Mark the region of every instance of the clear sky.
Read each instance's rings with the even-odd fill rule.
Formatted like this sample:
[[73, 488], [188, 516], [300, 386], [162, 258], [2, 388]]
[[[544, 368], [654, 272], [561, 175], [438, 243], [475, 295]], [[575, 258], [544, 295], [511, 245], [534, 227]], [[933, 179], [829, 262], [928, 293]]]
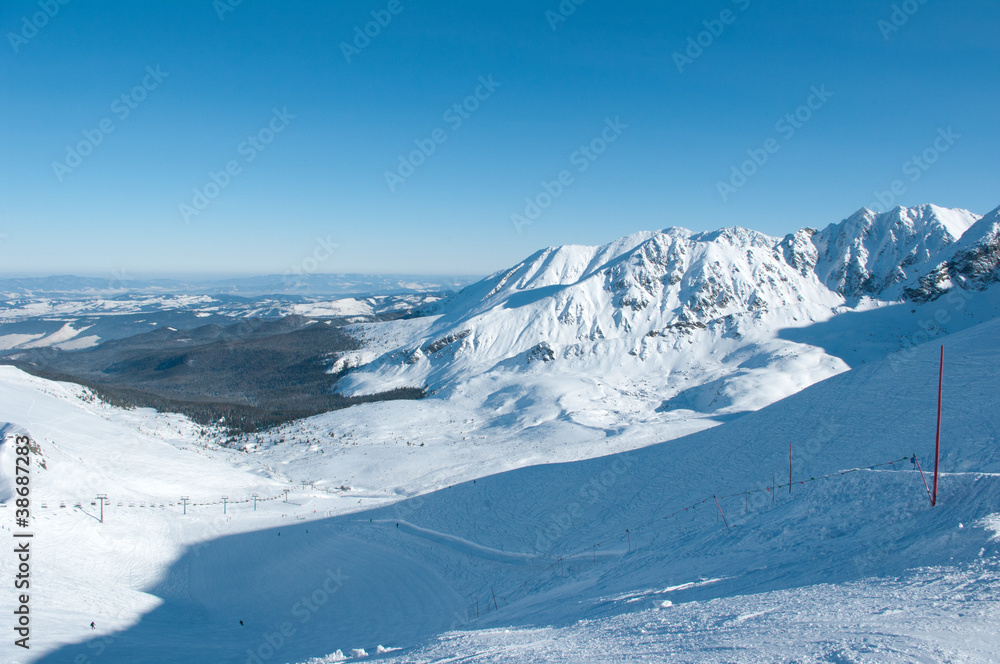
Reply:
[[418, 0], [331, 2], [292, 0], [7, 0], [0, 5], [0, 274], [281, 273], [316, 255], [321, 272], [489, 273], [548, 245], [603, 243], [632, 232], [677, 225], [699, 230], [739, 224], [780, 236], [802, 226], [824, 226], [876, 202], [910, 205], [928, 202], [985, 213], [1000, 203], [1000, 4], [993, 0], [845, 0], [822, 2], [747, 0], [600, 2], [596, 0], [483, 3]]

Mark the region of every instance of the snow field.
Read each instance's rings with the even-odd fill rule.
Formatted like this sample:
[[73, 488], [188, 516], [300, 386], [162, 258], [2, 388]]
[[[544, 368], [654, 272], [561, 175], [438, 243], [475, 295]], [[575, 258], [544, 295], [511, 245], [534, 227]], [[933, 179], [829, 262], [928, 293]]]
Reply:
[[[28, 661], [173, 662], [297, 662], [386, 645], [409, 648], [394, 661], [430, 661], [460, 656], [480, 661], [575, 661], [612, 658], [751, 661], [759, 633], [762, 652], [775, 659], [834, 661], [988, 660], [998, 655], [998, 637], [979, 628], [996, 617], [997, 516], [1000, 503], [1000, 411], [995, 405], [1000, 321], [991, 321], [942, 339], [946, 349], [944, 438], [939, 506], [931, 510], [919, 475], [907, 469], [864, 470], [792, 487], [791, 497], [757, 492], [747, 502], [726, 495], [783, 483], [791, 443], [794, 475], [805, 479], [918, 454], [925, 463], [932, 451], [938, 346], [933, 344], [841, 374], [768, 407], [718, 426], [649, 447], [582, 461], [537, 465], [485, 476], [475, 474], [475, 451], [446, 473], [406, 444], [354, 470], [362, 496], [298, 495], [292, 516], [283, 502], [270, 501], [254, 516], [243, 503], [232, 519], [200, 509], [187, 521], [174, 509], [114, 511], [104, 524], [80, 510], [38, 514], [38, 654]], [[195, 429], [178, 417], [118, 411], [87, 402], [74, 388], [0, 370], [0, 418], [21, 422], [40, 443], [48, 467], [33, 478], [36, 500], [106, 493], [169, 502], [182, 495], [275, 495], [295, 480], [326, 476], [316, 459], [331, 456], [328, 441], [285, 465], [268, 456], [281, 475], [247, 455], [193, 446]], [[436, 413], [430, 400], [350, 410], [359, 427], [404, 427], [409, 417], [443, 429], [454, 412]], [[510, 465], [540, 459], [566, 441], [542, 422], [524, 447], [479, 450], [490, 459], [507, 454]], [[716, 521], [714, 501], [682, 510], [716, 494], [731, 527]], [[941, 629], [916, 634], [914, 626], [934, 619]], [[102, 633], [93, 636], [87, 626], [96, 612]], [[644, 435], [653, 436], [663, 424], [649, 423]], [[498, 418], [520, 418], [515, 405]], [[436, 482], [468, 478], [437, 489]]]

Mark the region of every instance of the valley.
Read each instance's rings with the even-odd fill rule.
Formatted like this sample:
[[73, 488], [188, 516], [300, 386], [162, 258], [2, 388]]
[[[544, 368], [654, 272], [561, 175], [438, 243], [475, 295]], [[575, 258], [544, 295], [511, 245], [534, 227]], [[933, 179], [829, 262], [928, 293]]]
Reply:
[[[996, 502], [1000, 494], [995, 397], [1000, 292], [992, 247], [1000, 231], [996, 210], [983, 217], [928, 206], [877, 215], [863, 212], [824, 230], [773, 238], [742, 229], [696, 234], [679, 229], [630, 236], [608, 246], [551, 248], [455, 293], [364, 319], [310, 315], [248, 316], [227, 325], [168, 326], [79, 349], [19, 348], [0, 369], [0, 419], [23, 427], [38, 445], [32, 481], [38, 577], [35, 662], [277, 662], [315, 664], [378, 656], [386, 661], [568, 661], [681, 657], [704, 662], [786, 657], [790, 638], [813, 660], [911, 662], [915, 652], [937, 660], [990, 660], [1000, 643], [920, 633], [917, 621], [934, 621], [947, 634], [981, 630], [1000, 615]], [[940, 505], [931, 509], [917, 465], [931, 469], [939, 349], [946, 356]], [[343, 310], [354, 298], [313, 303], [317, 311]]]

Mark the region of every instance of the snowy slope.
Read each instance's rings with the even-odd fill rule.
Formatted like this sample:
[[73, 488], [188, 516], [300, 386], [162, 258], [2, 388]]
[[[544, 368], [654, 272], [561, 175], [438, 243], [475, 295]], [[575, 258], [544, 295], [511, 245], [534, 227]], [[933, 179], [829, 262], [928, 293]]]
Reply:
[[[627, 453], [570, 463], [538, 465], [468, 481], [403, 501], [359, 497], [346, 490], [328, 497], [298, 486], [289, 505], [275, 500], [254, 511], [244, 502], [223, 517], [220, 505], [200, 506], [184, 516], [176, 504], [150, 511], [113, 507], [101, 525], [89, 507], [42, 512], [37, 524], [39, 552], [38, 655], [20, 661], [185, 662], [220, 664], [254, 661], [300, 662], [382, 645], [408, 648], [396, 661], [601, 661], [718, 661], [759, 661], [758, 644], [767, 659], [815, 661], [910, 661], [914, 659], [987, 661], [1000, 655], [1000, 638], [985, 628], [1000, 616], [996, 591], [1000, 549], [1000, 411], [996, 402], [996, 368], [1000, 362], [1000, 320], [944, 338], [946, 354], [943, 468], [938, 507], [931, 509], [919, 475], [902, 459], [915, 452], [926, 467], [933, 445], [938, 346], [929, 344], [838, 375], [778, 403], [709, 430]], [[195, 432], [171, 417], [115, 411], [83, 400], [72, 389], [7, 370], [0, 372], [2, 418], [21, 418], [39, 441], [49, 469], [38, 474], [38, 499], [100, 491], [155, 500], [182, 494], [275, 495], [290, 484], [251, 471], [254, 457], [194, 448]], [[418, 494], [432, 462], [412, 455], [404, 460]], [[789, 443], [795, 449], [792, 493], [785, 485]], [[718, 520], [712, 496], [717, 494], [729, 525]], [[371, 424], [393, 416], [391, 411], [370, 411]], [[102, 632], [93, 638], [85, 626], [96, 616]], [[563, 440], [535, 441], [555, 450]], [[917, 631], [931, 620], [936, 632]], [[769, 493], [773, 474], [780, 491]]]
[[[39, 611], [35, 614], [33, 647], [41, 651], [89, 635], [89, 622], [94, 619], [101, 627], [101, 633], [128, 625], [141, 613], [154, 607], [158, 600], [144, 590], [187, 544], [227, 531], [224, 520], [205, 519], [186, 531], [175, 522], [156, 517], [168, 508], [154, 505], [177, 505], [181, 495], [188, 494], [195, 500], [217, 500], [224, 494], [237, 501], [257, 492], [266, 497], [278, 495], [285, 484], [236, 467], [199, 446], [199, 428], [176, 415], [157, 415], [149, 411], [125, 412], [98, 403], [78, 386], [37, 379], [9, 366], [0, 367], [0, 421], [17, 423], [16, 429], [29, 432], [42, 452], [32, 457], [30, 486], [34, 516], [33, 600]], [[112, 499], [104, 509], [109, 518], [104, 530], [94, 529], [99, 513], [95, 495], [104, 492]], [[13, 528], [13, 505], [0, 502], [0, 519], [5, 530]], [[2, 662], [15, 656], [5, 639]], [[125, 522], [110, 516], [131, 513], [136, 517]], [[3, 597], [5, 611], [12, 596]], [[9, 555], [0, 565], [12, 564]]]
[[[908, 664], [914, 662], [997, 662], [997, 646], [994, 633], [1000, 614], [996, 599], [1000, 589], [1000, 577], [994, 563], [964, 566], [925, 568], [896, 579], [870, 578], [839, 585], [830, 584], [674, 604], [670, 588], [652, 590], [630, 599], [643, 608], [609, 618], [581, 620], [571, 625], [488, 629], [451, 633], [436, 642], [388, 662], [532, 663], [537, 662], [662, 662], [755, 664], [759, 662], [871, 662]], [[315, 661], [332, 662], [338, 659], [323, 657]]]
[[[997, 661], [1000, 641], [991, 627], [1000, 616], [1000, 428], [995, 387], [1000, 350], [1000, 322], [990, 322], [945, 339], [946, 359], [943, 468], [938, 507], [930, 508], [921, 478], [904, 458], [915, 452], [927, 467], [933, 448], [937, 345], [929, 345], [838, 376], [754, 414], [695, 435], [623, 455], [572, 464], [535, 467], [487, 478], [386, 510], [389, 520], [404, 519], [419, 528], [377, 530], [378, 538], [442, 560], [468, 589], [467, 610], [479, 602], [480, 618], [463, 621], [460, 630], [392, 661], [789, 661]], [[789, 443], [795, 449], [794, 486], [789, 494], [785, 476]], [[718, 495], [729, 526], [720, 522], [712, 495]], [[774, 472], [779, 489], [773, 503], [769, 490]]]

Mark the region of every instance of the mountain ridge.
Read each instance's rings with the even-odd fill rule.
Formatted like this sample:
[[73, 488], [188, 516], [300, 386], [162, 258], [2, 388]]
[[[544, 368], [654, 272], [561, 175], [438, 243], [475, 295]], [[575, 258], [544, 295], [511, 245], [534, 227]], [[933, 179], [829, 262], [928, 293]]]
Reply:
[[[332, 370], [346, 373], [337, 388], [355, 394], [375, 391], [378, 385], [421, 387], [446, 395], [472, 390], [474, 382], [496, 382], [484, 390], [523, 389], [541, 361], [549, 373], [569, 372], [584, 384], [598, 376], [615, 383], [618, 390], [634, 391], [639, 383], [656, 385], [650, 390], [668, 399], [710, 385], [713, 391], [687, 402], [733, 410], [752, 409], [847, 368], [846, 364], [809, 343], [787, 343], [776, 338], [781, 329], [812, 326], [849, 311], [862, 311], [902, 302], [929, 303], [954, 286], [982, 291], [998, 279], [996, 211], [982, 217], [971, 212], [926, 205], [877, 213], [864, 209], [821, 230], [805, 228], [780, 238], [737, 226], [698, 232], [678, 227], [634, 233], [602, 246], [569, 245], [542, 249], [513, 266], [490, 275], [426, 309], [427, 321], [398, 334], [377, 325], [356, 328], [370, 346], [364, 352], [337, 357]], [[765, 397], [752, 399], [747, 391], [768, 375], [776, 384], [794, 377], [790, 384]], [[918, 293], [922, 281], [941, 269], [962, 275], [962, 281], [935, 281]], [[731, 382], [741, 377], [750, 383], [736, 390]], [[962, 243], [962, 237], [971, 232], [979, 241]]]

